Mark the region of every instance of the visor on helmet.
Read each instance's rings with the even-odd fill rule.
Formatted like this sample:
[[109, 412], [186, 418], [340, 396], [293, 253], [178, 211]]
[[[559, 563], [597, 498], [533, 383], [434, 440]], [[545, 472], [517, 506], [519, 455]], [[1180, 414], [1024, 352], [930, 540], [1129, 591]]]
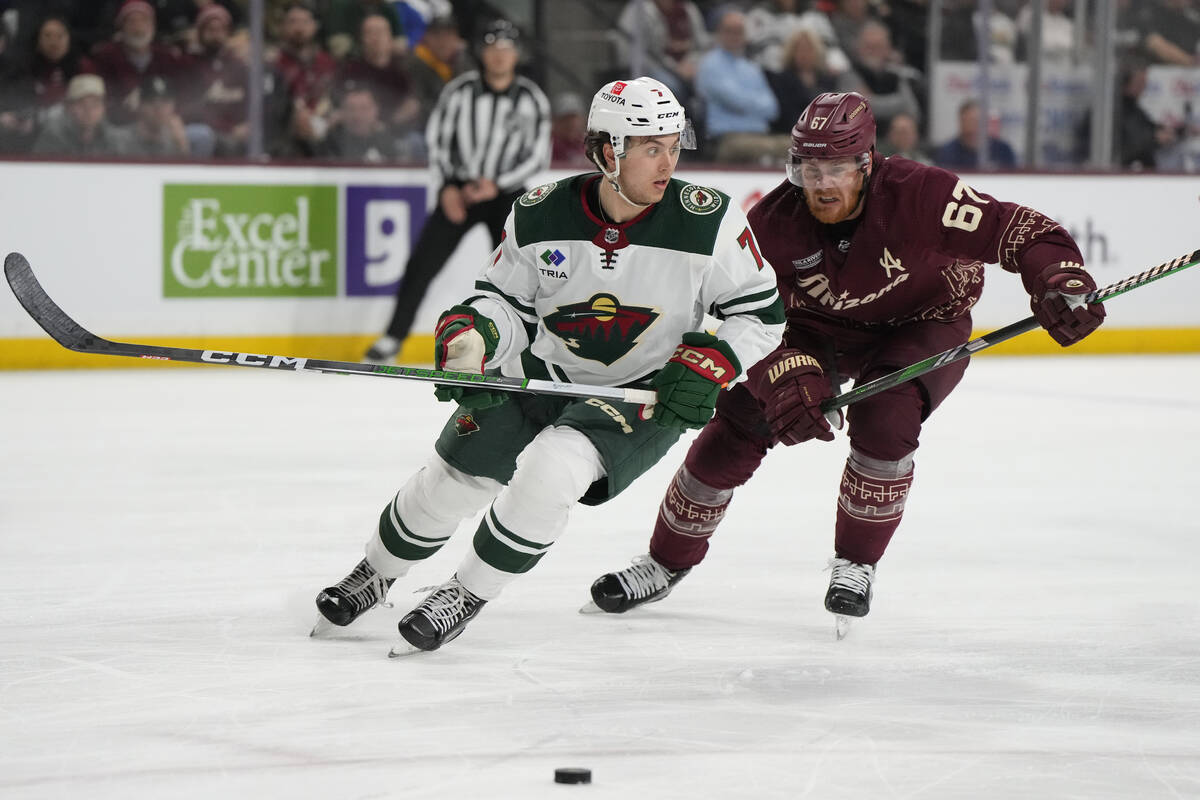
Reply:
[[817, 158], [800, 156], [794, 153], [790, 153], [787, 165], [787, 172], [789, 180], [792, 184], [803, 189], [812, 189], [835, 186], [851, 186], [858, 176], [864, 173], [870, 163], [870, 153], [863, 153], [855, 156], [836, 158]]

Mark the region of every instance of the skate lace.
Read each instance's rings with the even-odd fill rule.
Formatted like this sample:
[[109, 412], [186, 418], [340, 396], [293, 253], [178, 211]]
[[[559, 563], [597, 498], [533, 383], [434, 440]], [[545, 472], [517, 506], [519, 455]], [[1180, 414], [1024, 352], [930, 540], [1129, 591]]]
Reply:
[[862, 596], [867, 596], [871, 587], [874, 569], [871, 565], [861, 564], [841, 558], [834, 558], [830, 560], [828, 568], [832, 570], [830, 586], [851, 591]]
[[364, 610], [378, 606], [391, 608], [392, 604], [386, 601], [386, 595], [391, 583], [364, 560], [355, 567], [355, 569], [337, 585], [344, 595], [356, 608]]
[[453, 580], [438, 589], [421, 603], [418, 610], [432, 623], [439, 633], [446, 633], [477, 604], [478, 599], [461, 585], [457, 580]]
[[670, 574], [660, 565], [648, 556], [640, 556], [635, 558], [632, 566], [616, 572], [616, 577], [629, 597], [639, 599], [664, 590], [669, 587]]

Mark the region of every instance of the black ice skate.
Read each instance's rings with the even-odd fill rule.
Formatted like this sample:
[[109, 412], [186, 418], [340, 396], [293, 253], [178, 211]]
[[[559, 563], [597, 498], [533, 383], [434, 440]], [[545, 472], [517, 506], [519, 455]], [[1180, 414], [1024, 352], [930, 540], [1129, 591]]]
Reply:
[[433, 651], [460, 635], [468, 622], [477, 614], [486, 602], [463, 587], [456, 575], [434, 590], [415, 608], [403, 617], [398, 626], [399, 631], [405, 642], [393, 648], [389, 654], [390, 657], [398, 657], [421, 651]]
[[837, 616], [837, 639], [843, 638], [848, 630], [850, 618], [865, 617], [869, 612], [873, 589], [875, 570], [873, 565], [856, 563], [840, 557], [834, 557], [829, 564], [832, 573], [828, 590], [825, 599], [825, 608]]
[[364, 559], [339, 583], [321, 591], [316, 598], [316, 605], [320, 615], [311, 635], [317, 635], [329, 629], [329, 625], [343, 627], [349, 625], [365, 612], [378, 605], [385, 605], [386, 593], [395, 580], [383, 577]]
[[605, 612], [610, 613], [622, 613], [645, 603], [659, 601], [668, 595], [676, 583], [689, 572], [690, 568], [674, 571], [668, 570], [648, 555], [635, 557], [631, 566], [619, 571], [601, 576], [591, 586], [592, 602], [579, 609], [583, 613]]

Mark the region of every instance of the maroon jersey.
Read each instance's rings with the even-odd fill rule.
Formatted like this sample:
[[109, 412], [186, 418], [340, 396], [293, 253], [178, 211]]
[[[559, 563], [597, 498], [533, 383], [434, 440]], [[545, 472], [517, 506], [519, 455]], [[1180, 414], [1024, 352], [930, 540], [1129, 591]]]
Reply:
[[1064, 261], [1082, 264], [1083, 259], [1073, 239], [1061, 225], [1037, 211], [975, 191], [953, 173], [899, 157], [875, 158], [863, 213], [856, 222], [828, 225], [818, 222], [808, 210], [800, 189], [785, 180], [752, 208], [748, 215], [764, 256], [775, 269], [778, 286], [792, 320], [818, 329], [874, 331], [920, 320], [952, 321], [967, 317], [983, 290], [984, 264], [997, 263], [1008, 271], [1020, 273], [1028, 289], [1030, 280], [1049, 265]]

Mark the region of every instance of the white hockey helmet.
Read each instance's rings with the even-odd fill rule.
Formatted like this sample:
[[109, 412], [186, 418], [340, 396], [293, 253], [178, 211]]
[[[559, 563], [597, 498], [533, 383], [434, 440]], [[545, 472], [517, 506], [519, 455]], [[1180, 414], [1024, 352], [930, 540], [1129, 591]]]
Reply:
[[607, 134], [617, 159], [624, 155], [626, 137], [680, 134], [680, 146], [684, 149], [696, 149], [696, 139], [691, 123], [686, 117], [684, 109], [666, 85], [650, 77], [640, 77], [632, 80], [611, 82], [602, 87], [593, 97], [587, 120], [587, 131]]

